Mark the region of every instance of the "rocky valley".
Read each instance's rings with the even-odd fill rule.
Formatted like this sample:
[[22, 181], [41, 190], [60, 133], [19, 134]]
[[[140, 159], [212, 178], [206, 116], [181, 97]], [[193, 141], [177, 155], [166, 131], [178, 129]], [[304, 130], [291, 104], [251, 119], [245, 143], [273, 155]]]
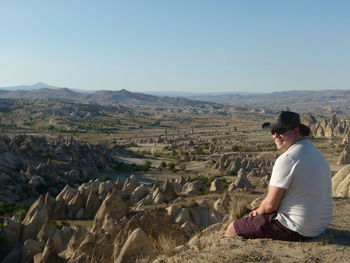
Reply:
[[[68, 100], [64, 97], [25, 97], [18, 98], [4, 91], [0, 100], [0, 260], [5, 263], [14, 262], [56, 263], [169, 262], [288, 262], [347, 262], [350, 248], [350, 112], [344, 102], [336, 107], [333, 100], [321, 106], [311, 103], [308, 108], [301, 111], [302, 121], [311, 128], [312, 134], [310, 138], [324, 154], [330, 165], [333, 179], [334, 217], [331, 225], [323, 235], [311, 241], [301, 242], [286, 242], [269, 240], [228, 239], [223, 237], [223, 232], [229, 221], [247, 214], [266, 194], [273, 164], [279, 153], [267, 132], [261, 129], [261, 124], [274, 118], [276, 111], [285, 109], [300, 110], [300, 106], [276, 99], [275, 106], [237, 104], [233, 105], [178, 99], [156, 99], [138, 94], [138, 102], [133, 95], [123, 90], [124, 101], [113, 102], [86, 100]], [[143, 98], [148, 103], [141, 103]]]

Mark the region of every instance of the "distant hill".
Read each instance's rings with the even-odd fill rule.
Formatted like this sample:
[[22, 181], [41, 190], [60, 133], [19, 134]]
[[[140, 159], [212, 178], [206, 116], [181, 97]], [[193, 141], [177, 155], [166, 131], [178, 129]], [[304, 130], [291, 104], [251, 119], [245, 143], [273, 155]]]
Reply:
[[[42, 83], [38, 83], [30, 86], [24, 86], [8, 87], [6, 90], [0, 87], [0, 98], [10, 99], [17, 99], [21, 98], [26, 99], [34, 99], [47, 98], [62, 99], [82, 103], [95, 103], [103, 105], [125, 104], [126, 105], [144, 105], [167, 106], [190, 106], [208, 104], [215, 104], [217, 103], [193, 100], [182, 97], [162, 97], [140, 93], [136, 93], [130, 92], [124, 89], [117, 91], [106, 90], [91, 92], [76, 92], [67, 88], [59, 88]], [[32, 89], [37, 86], [46, 86], [38, 89]]]
[[58, 89], [63, 87], [52, 86], [42, 82], [38, 82], [32, 85], [22, 85], [7, 87], [1, 87], [0, 89], [3, 90], [7, 90], [14, 91], [18, 90], [27, 91], [31, 90], [44, 88], [53, 89]]
[[272, 109], [282, 109], [288, 107], [293, 110], [307, 110], [311, 108], [318, 109], [328, 107], [330, 111], [339, 112], [350, 109], [350, 90], [323, 90], [319, 91], [309, 90], [296, 90], [279, 92], [265, 93], [231, 92], [206, 93], [176, 92], [161, 92], [157, 95], [175, 95], [173, 96], [159, 96], [135, 92], [131, 92], [124, 89], [116, 91], [108, 90], [93, 91], [73, 90], [66, 88], [60, 88], [42, 83], [41, 81], [33, 85], [27, 85], [3, 88], [0, 88], [0, 98], [12, 98], [16, 99], [21, 98], [31, 99], [44, 98], [52, 98], [63, 99], [81, 103], [97, 103], [103, 105], [112, 105], [116, 104], [133, 105], [175, 106], [188, 106], [208, 104], [223, 104], [239, 106], [240, 105], [247, 105], [255, 107], [266, 107]]
[[282, 109], [288, 106], [289, 107], [294, 110], [307, 110], [311, 108], [315, 109], [318, 108], [322, 108], [328, 106], [340, 111], [343, 109], [350, 109], [350, 90], [322, 90], [318, 91], [310, 90], [293, 90], [289, 91], [255, 94], [232, 93], [224, 94], [212, 94], [209, 96], [204, 94], [200, 94], [188, 96], [189, 99], [206, 100], [222, 104], [235, 105], [248, 105], [256, 107], [266, 107], [272, 109]]

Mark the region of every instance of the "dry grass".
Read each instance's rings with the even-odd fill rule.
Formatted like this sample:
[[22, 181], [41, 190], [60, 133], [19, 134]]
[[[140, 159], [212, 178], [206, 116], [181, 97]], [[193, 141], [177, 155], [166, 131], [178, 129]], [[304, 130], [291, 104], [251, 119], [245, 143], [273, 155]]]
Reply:
[[237, 220], [241, 218], [250, 211], [248, 201], [239, 197], [233, 197], [229, 207], [229, 211], [230, 219], [233, 220]]
[[156, 243], [157, 249], [158, 249], [160, 254], [168, 256], [173, 256], [175, 253], [175, 248], [180, 245], [183, 244], [184, 244], [184, 240], [183, 240], [177, 236], [170, 236], [165, 234], [161, 234]]

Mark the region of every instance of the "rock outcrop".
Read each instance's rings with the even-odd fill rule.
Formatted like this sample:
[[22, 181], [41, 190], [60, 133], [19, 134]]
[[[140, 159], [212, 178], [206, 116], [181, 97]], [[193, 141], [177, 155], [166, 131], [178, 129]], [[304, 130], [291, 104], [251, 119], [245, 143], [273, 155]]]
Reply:
[[338, 197], [349, 198], [350, 196], [350, 165], [346, 165], [336, 173], [332, 179], [332, 192], [334, 197]]

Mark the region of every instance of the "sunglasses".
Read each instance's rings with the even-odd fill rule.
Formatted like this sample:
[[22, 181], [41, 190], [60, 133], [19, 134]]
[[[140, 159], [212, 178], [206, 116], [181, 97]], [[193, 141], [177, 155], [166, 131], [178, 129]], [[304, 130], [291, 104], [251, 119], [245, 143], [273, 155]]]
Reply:
[[283, 134], [288, 131], [291, 130], [295, 129], [293, 128], [275, 128], [277, 129], [272, 129], [271, 132], [272, 135], [276, 135], [275, 134], [279, 135]]

